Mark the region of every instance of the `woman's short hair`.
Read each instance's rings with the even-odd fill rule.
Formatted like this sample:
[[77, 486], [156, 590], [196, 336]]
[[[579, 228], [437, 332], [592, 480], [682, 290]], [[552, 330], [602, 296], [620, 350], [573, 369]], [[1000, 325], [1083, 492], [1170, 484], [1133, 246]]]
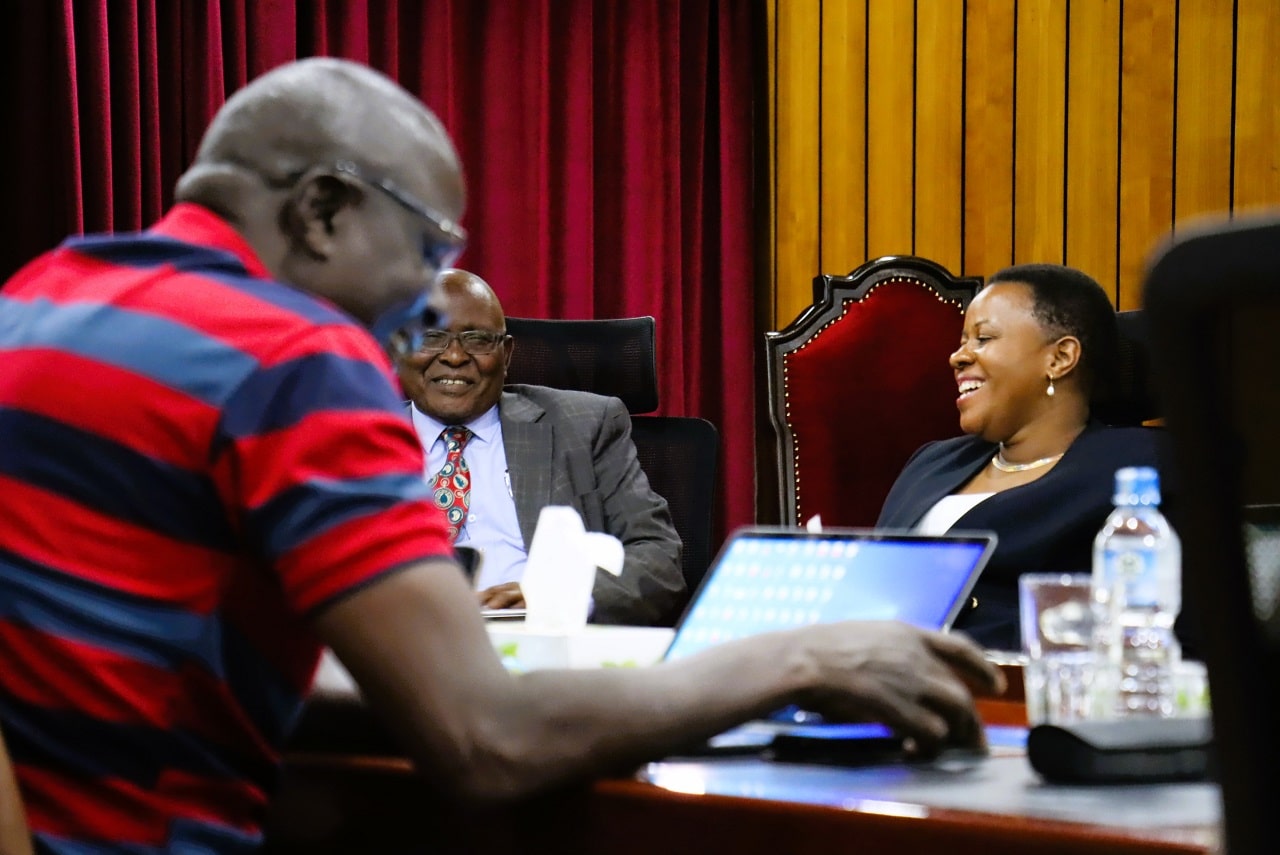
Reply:
[[1054, 337], [1072, 335], [1081, 342], [1081, 353], [1078, 367], [1086, 394], [1093, 402], [1105, 397], [1108, 391], [1105, 387], [1112, 373], [1105, 366], [1114, 366], [1118, 358], [1118, 331], [1114, 308], [1106, 292], [1096, 280], [1079, 270], [1055, 264], [1025, 264], [1004, 268], [988, 278], [988, 285], [1001, 282], [1026, 284], [1033, 293], [1033, 316]]

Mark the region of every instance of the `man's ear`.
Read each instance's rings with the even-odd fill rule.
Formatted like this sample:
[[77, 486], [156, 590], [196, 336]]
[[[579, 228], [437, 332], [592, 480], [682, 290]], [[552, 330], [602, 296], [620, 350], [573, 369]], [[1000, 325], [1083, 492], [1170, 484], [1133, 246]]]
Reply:
[[334, 249], [335, 217], [345, 208], [352, 207], [362, 200], [363, 194], [357, 186], [337, 176], [320, 173], [302, 179], [287, 199], [280, 218], [280, 225], [291, 247], [318, 262], [330, 259]]
[[503, 342], [504, 355], [503, 370], [504, 381], [508, 373], [510, 364], [514, 351], [515, 345], [515, 341], [513, 337], [509, 336]]
[[1081, 345], [1078, 338], [1068, 335], [1060, 338], [1054, 343], [1049, 366], [1049, 373], [1055, 378], [1061, 378], [1072, 372], [1079, 363], [1081, 352]]

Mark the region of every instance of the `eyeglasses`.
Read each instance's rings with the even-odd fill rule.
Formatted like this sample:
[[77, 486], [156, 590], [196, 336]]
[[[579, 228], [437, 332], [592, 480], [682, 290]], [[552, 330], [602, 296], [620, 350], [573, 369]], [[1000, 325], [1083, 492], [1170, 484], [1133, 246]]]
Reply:
[[453, 341], [457, 341], [464, 352], [473, 356], [493, 354], [508, 337], [505, 331], [495, 332], [472, 330], [457, 332], [436, 329], [424, 331], [418, 351], [424, 353], [441, 353], [448, 349]]
[[333, 166], [334, 170], [380, 190], [407, 210], [430, 223], [439, 236], [434, 238], [424, 237], [422, 252], [424, 260], [437, 272], [451, 267], [465, 248], [468, 234], [462, 227], [419, 200], [389, 179], [373, 177], [354, 162], [347, 160], [338, 160]]

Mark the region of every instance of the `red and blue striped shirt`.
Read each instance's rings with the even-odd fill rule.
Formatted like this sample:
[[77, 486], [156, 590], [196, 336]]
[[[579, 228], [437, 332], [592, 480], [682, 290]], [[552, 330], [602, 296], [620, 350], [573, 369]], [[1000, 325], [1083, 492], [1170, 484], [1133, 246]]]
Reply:
[[253, 850], [282, 745], [315, 670], [320, 646], [307, 627], [307, 615], [379, 576], [420, 559], [450, 554], [445, 525], [422, 480], [422, 454], [380, 347], [354, 320], [323, 300], [274, 281], [245, 241], [221, 219], [199, 206], [182, 204], [146, 233], [71, 239], [17, 273], [0, 292], [0, 718], [41, 851], [160, 853], [191, 846], [229, 853]]

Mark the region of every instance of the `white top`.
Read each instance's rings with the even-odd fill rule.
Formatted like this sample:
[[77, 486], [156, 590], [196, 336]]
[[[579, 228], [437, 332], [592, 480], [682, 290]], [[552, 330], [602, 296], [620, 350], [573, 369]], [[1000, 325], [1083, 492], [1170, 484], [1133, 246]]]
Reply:
[[968, 494], [956, 494], [945, 496], [926, 512], [916, 527], [916, 531], [922, 534], [936, 535], [946, 533], [962, 517], [995, 493], [991, 492]]

